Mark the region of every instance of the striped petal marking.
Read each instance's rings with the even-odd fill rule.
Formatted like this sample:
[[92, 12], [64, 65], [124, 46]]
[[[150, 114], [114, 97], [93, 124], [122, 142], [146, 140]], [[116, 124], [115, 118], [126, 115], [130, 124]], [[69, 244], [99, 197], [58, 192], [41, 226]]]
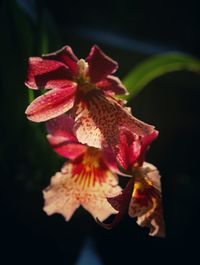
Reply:
[[45, 202], [44, 211], [49, 215], [56, 213], [62, 214], [66, 220], [69, 220], [76, 209], [81, 205], [95, 218], [97, 218], [102, 221], [111, 215], [118, 212], [107, 202], [106, 197], [113, 196], [122, 189], [118, 186], [118, 179], [115, 174], [111, 173], [101, 159], [100, 151], [90, 147], [87, 152], [80, 158], [72, 162], [68, 162], [63, 166], [62, 170], [52, 177], [50, 186], [44, 190], [44, 196]]

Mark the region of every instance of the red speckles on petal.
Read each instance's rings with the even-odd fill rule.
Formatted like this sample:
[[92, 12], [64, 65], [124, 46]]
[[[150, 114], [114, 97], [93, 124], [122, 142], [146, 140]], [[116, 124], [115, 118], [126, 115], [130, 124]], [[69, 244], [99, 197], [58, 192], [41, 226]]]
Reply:
[[[81, 205], [88, 211], [92, 214], [94, 218], [98, 218], [101, 220], [103, 220], [112, 214], [117, 212], [112, 207], [107, 201], [106, 197], [111, 196], [115, 194], [120, 191], [120, 187], [117, 185], [118, 181], [117, 176], [112, 174], [107, 168], [102, 169], [99, 165], [84, 164], [84, 159], [86, 159], [87, 153], [86, 156], [81, 160], [74, 162], [69, 162], [65, 164], [61, 172], [57, 173], [51, 180], [51, 184], [48, 188], [44, 190], [45, 205], [44, 209], [47, 214], [59, 213], [63, 215], [68, 221], [77, 207]], [[96, 159], [94, 156], [94, 160]]]
[[27, 78], [25, 82], [26, 86], [27, 86], [32, 89], [59, 89], [73, 84], [74, 83], [68, 79], [71, 79], [71, 75], [67, 66], [66, 67], [63, 63], [53, 60], [46, 60], [39, 57], [30, 57], [29, 60], [28, 65]]
[[118, 66], [117, 62], [112, 59], [104, 53], [103, 53], [99, 47], [95, 46], [93, 46], [91, 50], [87, 59], [86, 59], [89, 65], [89, 74], [91, 82], [95, 83], [105, 78], [109, 75], [113, 73], [117, 70]]
[[110, 97], [106, 97], [99, 91], [92, 91], [87, 94], [87, 101], [81, 101], [77, 106], [75, 122], [75, 131], [77, 138], [81, 143], [96, 147], [97, 148], [101, 148], [105, 146], [110, 146], [116, 155], [119, 151], [120, 137], [120, 132], [124, 128], [129, 131], [137, 137], [147, 135], [151, 133], [154, 129], [153, 127], [138, 120], [134, 117], [114, 99]]
[[26, 110], [27, 117], [31, 120], [37, 122], [47, 121], [48, 120], [56, 117], [62, 114], [72, 108], [74, 104], [74, 99], [76, 90], [76, 86], [65, 89], [53, 90], [52, 90], [41, 96], [37, 98], [30, 104]]

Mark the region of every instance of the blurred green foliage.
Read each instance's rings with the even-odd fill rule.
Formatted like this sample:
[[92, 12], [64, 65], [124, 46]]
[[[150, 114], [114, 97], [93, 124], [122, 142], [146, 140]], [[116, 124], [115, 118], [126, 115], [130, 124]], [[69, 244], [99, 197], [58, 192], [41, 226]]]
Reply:
[[123, 80], [123, 82], [129, 91], [129, 95], [124, 97], [127, 100], [131, 100], [131, 98], [135, 96], [150, 82], [158, 77], [170, 72], [182, 70], [187, 70], [196, 72], [200, 73], [200, 61], [193, 57], [182, 53], [169, 53], [153, 56], [142, 62], [133, 69]]

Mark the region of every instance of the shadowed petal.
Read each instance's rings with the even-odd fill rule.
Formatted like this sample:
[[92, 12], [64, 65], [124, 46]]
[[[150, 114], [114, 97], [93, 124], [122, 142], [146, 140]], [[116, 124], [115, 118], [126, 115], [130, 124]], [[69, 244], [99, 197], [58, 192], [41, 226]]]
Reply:
[[73, 107], [74, 103], [76, 88], [77, 87], [73, 86], [72, 87], [64, 89], [54, 90], [52, 90], [37, 98], [30, 104], [26, 110], [27, 117], [31, 120], [37, 122], [47, 121], [48, 120], [56, 117], [62, 114], [67, 111]]
[[137, 221], [138, 225], [148, 227], [150, 228], [150, 235], [153, 236], [165, 237], [165, 230], [163, 214], [162, 207], [161, 186], [160, 181], [160, 176], [157, 168], [150, 164], [145, 162], [142, 167], [138, 169], [138, 173], [136, 175], [132, 197], [129, 208], [129, 215], [132, 217], [137, 217]]
[[110, 146], [116, 156], [119, 151], [120, 137], [120, 131], [124, 128], [128, 131], [132, 132], [137, 140], [139, 136], [141, 137], [152, 133], [154, 127], [150, 125], [144, 123], [140, 121], [134, 117], [114, 99], [110, 97], [106, 97], [99, 91], [92, 91], [86, 95], [88, 99], [84, 101], [80, 101], [77, 105], [75, 121], [75, 133], [79, 142], [98, 148], [102, 148], [105, 146]]
[[109, 75], [113, 73], [117, 70], [118, 66], [117, 62], [112, 59], [100, 50], [100, 48], [96, 46], [93, 46], [90, 52], [88, 57], [86, 59], [89, 65], [89, 74], [91, 82], [95, 83], [105, 78]]
[[73, 132], [74, 121], [69, 115], [63, 114], [56, 118], [52, 119], [46, 123], [46, 126], [49, 134], [47, 136], [48, 140], [54, 151], [60, 155], [73, 160], [80, 156], [81, 155], [85, 152], [86, 152], [87, 148], [85, 145], [79, 144]]
[[75, 136], [73, 131], [74, 121], [69, 115], [63, 114], [64, 115], [60, 115], [60, 116], [48, 121], [46, 124], [47, 129], [49, 134], [52, 136], [63, 137], [64, 140], [66, 141], [70, 141], [77, 142], [77, 138]]
[[115, 227], [122, 219], [123, 217], [127, 212], [129, 205], [133, 189], [134, 178], [131, 178], [126, 185], [126, 187], [121, 191], [116, 192], [113, 196], [107, 197], [107, 200], [118, 213], [115, 216], [112, 222], [110, 223], [102, 223], [98, 218], [97, 221], [101, 226], [102, 226], [107, 229], [111, 229]]
[[76, 74], [77, 70], [77, 63], [78, 59], [74, 53], [70, 46], [64, 46], [64, 47], [57, 51], [52, 53], [43, 55], [44, 59], [45, 58], [51, 59], [63, 62], [70, 70], [72, 74]]
[[71, 142], [67, 140], [66, 139], [65, 137], [61, 136], [57, 136], [47, 135], [48, 140], [55, 152], [64, 157], [69, 159], [73, 160], [77, 158], [87, 151], [87, 146], [80, 144], [77, 142]]
[[119, 95], [123, 94], [127, 95], [128, 93], [128, 92], [118, 77], [116, 77], [111, 75], [106, 78], [96, 83], [96, 85], [97, 87], [102, 89], [107, 93], [111, 95]]
[[63, 63], [53, 60], [49, 60], [38, 57], [31, 57], [30, 59], [29, 57], [28, 67], [27, 78], [25, 82], [26, 86], [27, 86], [32, 89], [56, 89], [65, 88], [65, 87], [73, 84], [73, 82], [69, 80], [71, 79], [71, 75], [68, 68]]

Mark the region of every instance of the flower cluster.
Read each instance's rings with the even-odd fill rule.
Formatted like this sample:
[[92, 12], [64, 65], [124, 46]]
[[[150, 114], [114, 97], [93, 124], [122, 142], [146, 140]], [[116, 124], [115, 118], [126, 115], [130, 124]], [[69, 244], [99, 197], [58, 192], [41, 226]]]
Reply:
[[[48, 140], [55, 152], [67, 159], [61, 170], [52, 177], [50, 185], [43, 191], [45, 203], [44, 210], [48, 215], [59, 213], [63, 215], [66, 220], [70, 219], [76, 209], [81, 205], [104, 227], [111, 228], [117, 224], [127, 211], [131, 217], [136, 217], [139, 226], [146, 226], [150, 228], [150, 235], [164, 236], [164, 225], [162, 212], [160, 178], [158, 169], [145, 161], [145, 155], [151, 143], [158, 135], [154, 127], [139, 120], [132, 115], [130, 109], [125, 106], [126, 102], [115, 96], [129, 93], [118, 78], [114, 75], [119, 65], [108, 56], [97, 46], [93, 46], [86, 60], [78, 59], [69, 46], [65, 46], [59, 51], [39, 57], [33, 57], [29, 58], [27, 78], [25, 83], [28, 88], [37, 90], [44, 89], [48, 91], [37, 98], [26, 109], [27, 118], [35, 122], [46, 122]], [[123, 190], [118, 183], [119, 176], [128, 179], [127, 186]], [[111, 225], [102, 222], [112, 214], [116, 214]]]

